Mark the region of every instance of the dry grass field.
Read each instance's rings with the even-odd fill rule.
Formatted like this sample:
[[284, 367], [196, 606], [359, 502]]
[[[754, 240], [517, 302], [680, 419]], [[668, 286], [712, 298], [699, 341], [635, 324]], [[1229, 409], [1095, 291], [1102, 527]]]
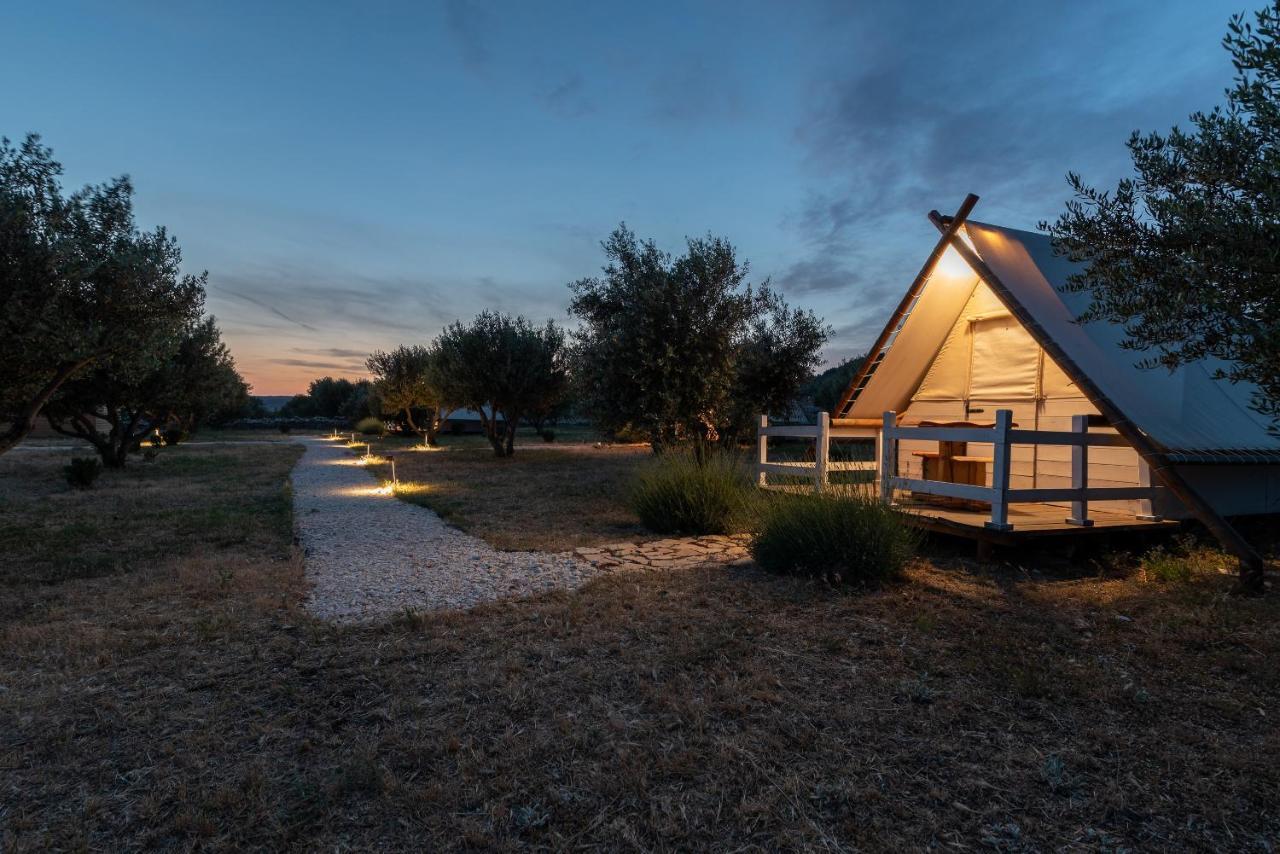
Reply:
[[985, 568], [938, 550], [888, 588], [850, 593], [739, 569], [606, 577], [579, 591], [487, 606], [464, 614], [407, 615], [387, 626], [340, 629], [314, 622], [301, 611], [302, 569], [291, 552], [284, 478], [297, 449], [273, 446], [182, 448], [79, 495], [62, 486], [56, 457], [12, 453], [0, 459], [5, 537], [0, 640], [0, 850], [243, 849], [711, 849], [1270, 850], [1280, 836], [1280, 745], [1274, 720], [1280, 697], [1280, 603], [1233, 598], [1211, 552], [1197, 552], [1187, 582], [1151, 583], [1135, 573], [1013, 555], [1010, 563]]
[[[404, 487], [397, 494], [403, 499], [429, 507], [455, 526], [481, 537], [499, 549], [557, 551], [577, 547], [657, 538], [643, 528], [626, 501], [626, 491], [636, 468], [653, 455], [647, 447], [621, 445], [596, 448], [589, 444], [539, 445], [520, 449], [510, 458], [497, 458], [487, 447], [446, 445], [442, 451], [424, 451], [397, 440], [370, 440], [373, 454], [394, 453], [398, 477]], [[388, 464], [370, 465], [371, 474], [383, 480], [391, 477]]]

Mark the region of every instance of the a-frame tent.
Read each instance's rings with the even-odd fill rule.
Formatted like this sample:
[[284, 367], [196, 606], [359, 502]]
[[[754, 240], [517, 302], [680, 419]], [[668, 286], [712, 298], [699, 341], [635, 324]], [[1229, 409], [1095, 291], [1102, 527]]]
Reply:
[[[1154, 482], [1167, 486], [1159, 513], [1172, 518], [1195, 516], [1253, 573], [1261, 571], [1261, 559], [1223, 517], [1280, 511], [1280, 439], [1270, 432], [1268, 420], [1249, 407], [1254, 386], [1214, 379], [1215, 364], [1205, 361], [1171, 371], [1138, 367], [1142, 355], [1122, 347], [1123, 329], [1109, 324], [1076, 322], [1090, 296], [1061, 289], [1079, 265], [1056, 254], [1048, 236], [968, 220], [977, 197], [970, 195], [954, 217], [929, 214], [942, 236], [831, 416], [833, 425], [874, 426], [889, 409], [898, 413], [902, 424], [923, 421], [990, 422], [996, 409], [1013, 409], [1015, 422], [1031, 430], [1066, 430], [1072, 415], [1087, 415], [1098, 430], [1114, 430], [1129, 443], [1090, 459], [1090, 481], [1136, 486], [1145, 460]], [[1014, 448], [1011, 477], [1029, 486], [1052, 486], [1065, 475], [1066, 449]]]

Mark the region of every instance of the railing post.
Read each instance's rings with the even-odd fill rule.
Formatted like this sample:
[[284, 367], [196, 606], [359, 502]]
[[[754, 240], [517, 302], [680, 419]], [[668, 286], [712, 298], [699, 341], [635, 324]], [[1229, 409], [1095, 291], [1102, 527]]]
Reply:
[[896, 411], [885, 411], [883, 415], [879, 458], [880, 496], [881, 503], [888, 505], [893, 505], [893, 491], [891, 487], [891, 479], [896, 476], [897, 466], [897, 440], [893, 436], [893, 432], [896, 427]]
[[[1135, 518], [1142, 521], [1158, 522], [1163, 520], [1163, 516], [1155, 514], [1153, 502], [1151, 498], [1139, 500], [1139, 512]], [[1139, 486], [1151, 488], [1154, 496], [1154, 490], [1152, 482], [1150, 467], [1145, 459], [1139, 456], [1138, 461], [1138, 478]]]
[[[1089, 446], [1083, 442], [1071, 445], [1071, 474], [1073, 490], [1086, 490], [1088, 483], [1088, 458]], [[1088, 517], [1088, 500], [1082, 495], [1080, 499], [1072, 501], [1071, 517], [1065, 520], [1067, 524], [1087, 527], [1095, 524]], [[1084, 436], [1088, 434], [1088, 415], [1072, 415], [1071, 432]]]
[[762, 488], [767, 486], [766, 477], [766, 473], [762, 467], [767, 463], [767, 458], [768, 438], [764, 431], [768, 428], [768, 418], [767, 414], [760, 414], [759, 419], [758, 442], [758, 454], [757, 485]]
[[1012, 410], [1001, 409], [996, 411], [996, 421], [993, 439], [993, 452], [991, 519], [984, 524], [986, 528], [1003, 531], [1011, 530], [1013, 526], [1008, 523], [1008, 514], [1007, 493], [1009, 489], [1011, 454], [1009, 436], [1012, 420]]
[[829, 413], [824, 411], [819, 413], [817, 431], [815, 439], [815, 490], [820, 493], [828, 486], [828, 467], [830, 418]]

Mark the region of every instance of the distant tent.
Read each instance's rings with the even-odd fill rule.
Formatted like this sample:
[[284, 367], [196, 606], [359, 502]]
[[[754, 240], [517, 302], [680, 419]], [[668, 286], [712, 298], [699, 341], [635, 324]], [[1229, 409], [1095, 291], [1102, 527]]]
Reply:
[[[1170, 490], [1161, 514], [1173, 518], [1197, 516], [1242, 557], [1255, 557], [1221, 516], [1280, 512], [1280, 440], [1269, 432], [1269, 421], [1248, 406], [1255, 386], [1213, 379], [1216, 363], [1205, 361], [1172, 371], [1137, 367], [1142, 354], [1120, 347], [1124, 329], [1109, 324], [1077, 322], [1090, 296], [1060, 290], [1079, 265], [1055, 253], [1048, 236], [966, 220], [975, 198], [971, 196], [954, 219], [930, 214], [944, 236], [833, 413], [832, 425], [873, 426], [886, 410], [898, 411], [901, 424], [923, 421], [991, 422], [996, 409], [1012, 409], [1016, 423], [1030, 430], [1069, 430], [1071, 415], [1088, 415], [1098, 429], [1115, 429], [1132, 446], [1101, 449], [1090, 456], [1090, 483], [1137, 486], [1140, 454]], [[1014, 446], [1011, 482], [1031, 487], [1069, 483], [1069, 451], [1066, 447]], [[901, 456], [907, 466], [920, 464], [908, 453]]]

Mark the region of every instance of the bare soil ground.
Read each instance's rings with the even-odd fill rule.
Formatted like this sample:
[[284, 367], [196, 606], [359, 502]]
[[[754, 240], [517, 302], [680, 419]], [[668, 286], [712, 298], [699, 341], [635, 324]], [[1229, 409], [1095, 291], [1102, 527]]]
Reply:
[[[6, 525], [14, 507], [45, 535], [61, 525], [59, 555], [41, 551], [40, 538], [6, 531], [4, 607], [0, 617], [0, 850], [80, 849], [646, 849], [1159, 849], [1268, 850], [1280, 836], [1276, 711], [1280, 697], [1280, 599], [1237, 599], [1206, 555], [1185, 583], [1149, 583], [1136, 576], [1023, 561], [987, 568], [940, 553], [915, 565], [902, 583], [874, 591], [843, 592], [739, 569], [610, 576], [577, 591], [491, 605], [462, 614], [411, 615], [381, 627], [333, 628], [301, 613], [301, 571], [278, 513], [294, 450], [286, 446], [189, 449], [82, 496], [67, 496], [52, 456], [0, 457]], [[181, 514], [148, 516], [197, 492], [213, 503], [225, 489], [258, 508], [186, 527]], [[111, 573], [79, 578], [79, 553], [101, 539], [64, 530], [74, 524], [110, 531], [139, 513], [149, 522], [111, 540]], [[148, 500], [120, 507], [133, 491]]]

